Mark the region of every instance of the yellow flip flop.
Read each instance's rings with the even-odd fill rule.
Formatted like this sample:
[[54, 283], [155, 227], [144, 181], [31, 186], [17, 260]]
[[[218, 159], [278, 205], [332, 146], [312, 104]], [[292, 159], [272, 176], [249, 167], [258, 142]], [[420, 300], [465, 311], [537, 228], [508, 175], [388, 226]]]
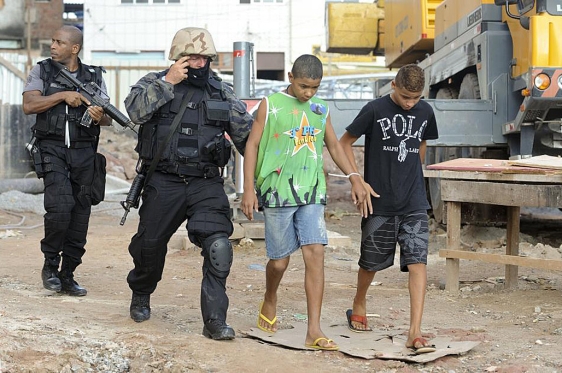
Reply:
[[320, 350], [332, 351], [336, 351], [339, 350], [339, 346], [334, 346], [330, 347], [324, 346], [319, 345], [319, 342], [323, 340], [327, 342], [325, 343], [328, 344], [334, 342], [333, 340], [325, 337], [319, 337], [311, 344], [305, 344], [305, 347]]
[[259, 314], [257, 322], [257, 327], [261, 330], [268, 333], [272, 334], [276, 332], [274, 331], [266, 328], [260, 325], [260, 319], [264, 321], [271, 327], [273, 327], [277, 320], [276, 316], [271, 320], [264, 316], [261, 311], [263, 306], [263, 300], [260, 304], [259, 310]]

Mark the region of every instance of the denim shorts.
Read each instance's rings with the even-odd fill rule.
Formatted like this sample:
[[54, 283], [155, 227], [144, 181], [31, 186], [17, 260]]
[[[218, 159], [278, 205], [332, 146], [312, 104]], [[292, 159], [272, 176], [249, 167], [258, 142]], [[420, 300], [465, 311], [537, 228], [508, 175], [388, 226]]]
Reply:
[[321, 204], [311, 204], [302, 206], [286, 207], [264, 208], [265, 228], [265, 240], [267, 257], [271, 259], [281, 259], [289, 256], [299, 248], [305, 245], [314, 244], [328, 245], [328, 241], [324, 215], [325, 206]]

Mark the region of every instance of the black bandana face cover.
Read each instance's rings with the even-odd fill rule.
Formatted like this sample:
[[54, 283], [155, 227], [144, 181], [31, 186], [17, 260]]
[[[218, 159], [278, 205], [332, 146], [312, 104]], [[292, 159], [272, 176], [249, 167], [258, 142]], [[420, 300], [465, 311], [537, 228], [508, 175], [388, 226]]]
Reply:
[[206, 84], [209, 77], [210, 64], [211, 60], [209, 59], [206, 63], [204, 67], [198, 69], [190, 68], [188, 70], [188, 76], [187, 80], [189, 83], [198, 87], [202, 87]]

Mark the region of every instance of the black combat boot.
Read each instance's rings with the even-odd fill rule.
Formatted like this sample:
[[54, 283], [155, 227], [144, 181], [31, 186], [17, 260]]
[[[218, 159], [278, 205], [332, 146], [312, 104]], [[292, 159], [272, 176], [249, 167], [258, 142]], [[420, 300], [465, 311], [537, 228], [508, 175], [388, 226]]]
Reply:
[[205, 322], [202, 334], [206, 337], [215, 340], [231, 340], [235, 338], [235, 333], [232, 327], [229, 326], [226, 322], [215, 319], [211, 319]]
[[87, 290], [79, 285], [74, 279], [73, 273], [78, 264], [73, 263], [69, 263], [71, 262], [64, 257], [59, 275], [61, 284], [62, 292], [66, 293], [71, 296], [84, 296], [87, 294]]
[[141, 322], [145, 321], [149, 319], [151, 310], [150, 307], [150, 295], [141, 295], [133, 293], [131, 302], [130, 307], [130, 315], [132, 319], [136, 322]]
[[41, 275], [44, 288], [53, 291], [60, 292], [62, 288], [61, 286], [61, 282], [59, 278], [58, 266], [53, 265], [48, 259], [45, 259], [45, 262], [41, 272]]

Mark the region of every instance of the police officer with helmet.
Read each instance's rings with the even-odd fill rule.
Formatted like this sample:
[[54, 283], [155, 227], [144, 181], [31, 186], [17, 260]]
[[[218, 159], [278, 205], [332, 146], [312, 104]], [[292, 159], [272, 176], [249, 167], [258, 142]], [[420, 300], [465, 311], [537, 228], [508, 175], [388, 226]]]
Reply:
[[135, 266], [126, 277], [132, 292], [130, 315], [136, 323], [150, 319], [150, 298], [162, 276], [168, 244], [171, 237], [185, 221], [190, 241], [199, 247], [204, 258], [200, 300], [204, 335], [215, 340], [229, 340], [235, 338], [235, 332], [226, 322], [229, 301], [226, 291], [226, 282], [232, 264], [233, 252], [229, 237], [233, 231], [229, 202], [225, 192], [221, 175], [231, 153], [230, 141], [224, 136], [227, 132], [238, 151], [243, 154], [253, 119], [243, 102], [236, 98], [230, 86], [222, 82], [210, 69], [210, 63], [217, 56], [213, 40], [207, 29], [188, 27], [178, 31], [172, 42], [169, 57], [174, 63], [165, 71], [149, 73], [134, 84], [124, 103], [132, 122], [140, 125], [136, 150], [139, 154], [139, 172], [147, 175], [143, 191], [138, 230], [128, 247]]

